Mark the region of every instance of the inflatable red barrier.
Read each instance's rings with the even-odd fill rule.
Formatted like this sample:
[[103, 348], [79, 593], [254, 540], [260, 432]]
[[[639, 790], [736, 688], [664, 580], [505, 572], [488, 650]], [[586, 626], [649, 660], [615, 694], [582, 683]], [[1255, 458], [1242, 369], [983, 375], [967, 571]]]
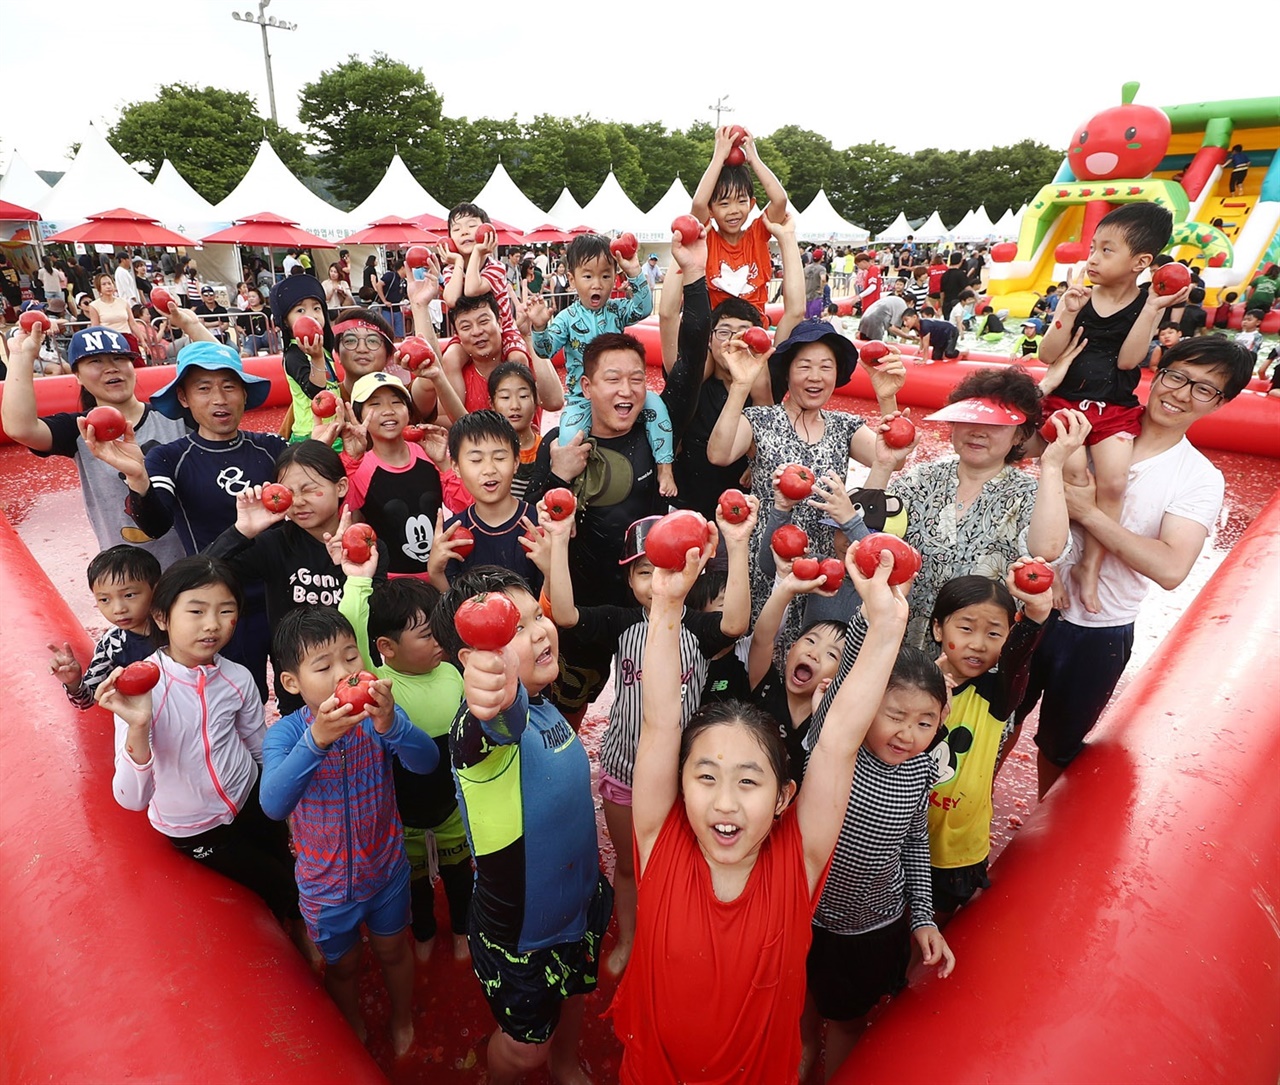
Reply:
[[0, 934], [0, 1078], [9, 1082], [201, 1081], [206, 1082], [386, 1082], [265, 905], [248, 891], [182, 857], [149, 824], [145, 814], [120, 809], [112, 797], [113, 746], [111, 717], [98, 709], [83, 714], [70, 705], [49, 671], [46, 643], [70, 641], [82, 661], [89, 659], [93, 644], [8, 522], [0, 518], [0, 578], [8, 587], [0, 636], [0, 694], [8, 707], [4, 738], [4, 782], [0, 789], [0, 873], [5, 917]]
[[1160, 649], [1106, 713], [1087, 749], [1058, 782], [993, 868], [993, 888], [957, 915], [945, 932], [958, 961], [950, 979], [922, 978], [887, 1007], [834, 1079], [843, 1085], [867, 1083], [1190, 1082], [1268, 1083], [1280, 1080], [1280, 922], [1280, 816], [1272, 799], [1275, 766], [1280, 763], [1280, 671], [1274, 661], [1280, 618], [1271, 572], [1280, 564], [1280, 497], [1275, 497], [1163, 641]]

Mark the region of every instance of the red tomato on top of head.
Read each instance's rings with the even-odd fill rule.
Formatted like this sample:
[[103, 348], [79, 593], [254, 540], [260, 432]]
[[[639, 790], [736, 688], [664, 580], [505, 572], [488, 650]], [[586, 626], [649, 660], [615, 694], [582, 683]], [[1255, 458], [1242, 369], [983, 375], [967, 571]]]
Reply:
[[1052, 586], [1055, 576], [1053, 569], [1043, 562], [1031, 561], [1023, 564], [1014, 571], [1014, 583], [1019, 590], [1027, 594], [1041, 594]]
[[812, 493], [815, 477], [813, 471], [801, 464], [790, 463], [784, 466], [778, 482], [778, 490], [789, 500], [800, 500], [806, 498]]
[[664, 516], [650, 528], [644, 543], [644, 554], [655, 567], [671, 570], [684, 569], [687, 552], [694, 548], [703, 551], [708, 541], [708, 523], [702, 515], [692, 510], [678, 510]]
[[115, 688], [124, 696], [135, 696], [148, 692], [156, 686], [161, 676], [160, 666], [150, 660], [143, 660], [128, 664], [116, 678]]
[[86, 423], [94, 428], [96, 440], [105, 442], [114, 441], [123, 436], [126, 430], [126, 421], [123, 415], [117, 408], [107, 405], [101, 405], [90, 410], [86, 416]]
[[377, 539], [375, 532], [367, 523], [354, 524], [347, 528], [342, 537], [342, 545], [348, 559], [355, 564], [361, 564], [369, 560], [372, 555]]
[[693, 215], [681, 215], [674, 220], [671, 227], [672, 233], [680, 233], [683, 243], [688, 244], [700, 237], [702, 226]]
[[337, 413], [337, 399], [333, 392], [326, 389], [318, 393], [313, 399], [311, 403], [312, 412], [316, 418], [324, 419], [332, 417]]
[[732, 488], [722, 493], [719, 499], [719, 509], [725, 521], [731, 524], [739, 524], [745, 522], [750, 516], [750, 506], [744, 493], [740, 489]]
[[263, 486], [262, 495], [262, 505], [272, 512], [281, 513], [286, 511], [291, 507], [293, 500], [292, 492], [285, 486], [275, 483], [271, 483]]
[[473, 649], [485, 651], [497, 651], [506, 646], [515, 637], [520, 621], [519, 610], [507, 596], [500, 592], [478, 594], [468, 599], [459, 606], [455, 614], [455, 628], [462, 641]]
[[576, 501], [573, 494], [568, 488], [558, 487], [545, 492], [544, 501], [548, 516], [553, 520], [560, 521], [573, 516], [576, 510]]
[[777, 555], [785, 560], [793, 560], [802, 556], [808, 548], [809, 541], [807, 534], [800, 528], [792, 524], [784, 524], [775, 531], [771, 538], [771, 547]]
[[1154, 293], [1160, 296], [1167, 296], [1175, 294], [1191, 284], [1192, 278], [1189, 268], [1181, 263], [1176, 262], [1163, 265], [1154, 271], [1151, 281], [1151, 288]]
[[894, 557], [894, 566], [887, 581], [892, 585], [900, 584], [908, 580], [919, 572], [922, 564], [920, 553], [899, 537], [885, 533], [877, 533], [864, 537], [857, 545], [855, 551], [855, 562], [862, 575], [871, 578], [878, 567], [880, 553], [887, 549]]
[[322, 325], [311, 316], [301, 315], [292, 323], [291, 328], [294, 338], [299, 340], [306, 339], [310, 340], [322, 336], [324, 330]]
[[377, 680], [377, 676], [367, 671], [362, 670], [341, 678], [334, 690], [339, 706], [350, 705], [353, 710], [353, 714], [357, 715], [373, 706], [374, 702], [370, 687]]

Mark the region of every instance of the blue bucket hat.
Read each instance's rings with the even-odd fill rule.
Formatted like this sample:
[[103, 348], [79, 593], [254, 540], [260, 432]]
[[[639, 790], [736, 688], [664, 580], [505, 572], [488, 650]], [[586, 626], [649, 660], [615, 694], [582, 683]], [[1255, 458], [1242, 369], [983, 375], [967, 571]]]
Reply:
[[197, 341], [182, 348], [178, 355], [175, 379], [151, 396], [150, 405], [162, 414], [173, 419], [190, 421], [190, 413], [178, 400], [178, 390], [189, 370], [196, 368], [208, 371], [232, 370], [246, 387], [246, 409], [251, 410], [263, 406], [269, 395], [272, 381], [245, 372], [239, 354], [234, 348], [217, 342]]
[[142, 357], [137, 338], [130, 333], [123, 332], [102, 326], [91, 326], [74, 333], [68, 348], [68, 361], [73, 370], [83, 358], [104, 355], [117, 355], [126, 356], [135, 361], [141, 361]]
[[1034, 330], [1034, 335], [1038, 336], [1042, 334], [1044, 325], [1038, 318], [1030, 317], [1021, 322], [1021, 327], [1031, 326]]
[[819, 341], [826, 343], [833, 351], [837, 366], [836, 388], [842, 387], [852, 376], [858, 360], [857, 350], [852, 341], [836, 330], [828, 321], [821, 319], [809, 319], [798, 324], [787, 339], [777, 346], [769, 361], [771, 381], [775, 403], [781, 403], [787, 391], [790, 365], [795, 355], [802, 346]]

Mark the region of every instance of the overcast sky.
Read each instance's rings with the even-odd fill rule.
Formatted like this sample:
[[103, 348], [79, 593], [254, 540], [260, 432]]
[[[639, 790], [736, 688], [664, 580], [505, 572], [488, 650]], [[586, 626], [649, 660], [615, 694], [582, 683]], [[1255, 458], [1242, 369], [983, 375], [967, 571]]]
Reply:
[[[838, 148], [873, 139], [909, 152], [928, 147], [965, 149], [1007, 144], [1028, 138], [1064, 148], [1078, 123], [1119, 100], [1122, 82], [1140, 80], [1139, 102], [1156, 105], [1280, 94], [1275, 0], [1236, 0], [1223, 27], [1179, 18], [1190, 5], [1134, 3], [1039, 5], [1002, 0], [970, 6], [924, 0], [902, 5], [769, 5], [784, 12], [823, 11], [781, 27], [753, 13], [768, 10], [762, 3], [740, 4], [741, 17], [728, 17], [726, 5], [666, 1], [593, 5], [589, 17], [575, 5], [486, 0], [453, 15], [434, 4], [273, 0], [266, 14], [298, 25], [297, 31], [269, 31], [279, 120], [295, 130], [298, 89], [353, 53], [367, 58], [377, 49], [421, 69], [443, 98], [446, 116], [533, 118], [538, 112], [631, 122], [657, 120], [674, 129], [714, 117], [709, 107], [722, 96], [734, 110], [723, 117], [763, 135], [787, 123], [819, 131]], [[0, 0], [5, 48], [5, 107], [0, 114], [0, 171], [16, 149], [33, 169], [66, 169], [66, 152], [91, 120], [109, 128], [125, 104], [150, 97], [161, 84], [179, 81], [249, 92], [268, 113], [260, 30], [232, 20], [231, 11], [256, 10], [256, 0], [58, 0], [53, 4]]]

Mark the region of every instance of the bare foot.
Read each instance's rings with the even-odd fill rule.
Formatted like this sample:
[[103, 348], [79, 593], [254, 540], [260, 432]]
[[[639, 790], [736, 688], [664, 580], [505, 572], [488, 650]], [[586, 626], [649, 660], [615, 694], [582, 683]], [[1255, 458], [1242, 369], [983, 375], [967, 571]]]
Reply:
[[608, 973], [615, 977], [621, 976], [627, 966], [632, 950], [632, 942], [625, 943], [619, 942], [605, 960], [605, 968]]
[[392, 1024], [391, 1035], [394, 1057], [398, 1059], [408, 1053], [414, 1042], [414, 1028], [411, 1020], [399, 1025]]
[[1098, 592], [1099, 570], [1082, 562], [1075, 569], [1073, 575], [1074, 586], [1083, 607], [1090, 613], [1097, 613], [1101, 610], [1101, 606]]
[[678, 488], [675, 482], [672, 463], [661, 463], [656, 465], [659, 484], [660, 494], [665, 497], [673, 497], [678, 495]]
[[420, 963], [427, 963], [431, 958], [437, 940], [434, 937], [425, 941], [414, 941], [414, 951], [415, 959]]
[[561, 1065], [553, 1054], [548, 1060], [548, 1070], [553, 1081], [558, 1085], [593, 1085], [592, 1079], [586, 1074], [575, 1053], [571, 1057], [564, 1060], [565, 1065]]
[[467, 935], [463, 934], [453, 934], [453, 952], [455, 960], [465, 961], [470, 959], [469, 939]]

